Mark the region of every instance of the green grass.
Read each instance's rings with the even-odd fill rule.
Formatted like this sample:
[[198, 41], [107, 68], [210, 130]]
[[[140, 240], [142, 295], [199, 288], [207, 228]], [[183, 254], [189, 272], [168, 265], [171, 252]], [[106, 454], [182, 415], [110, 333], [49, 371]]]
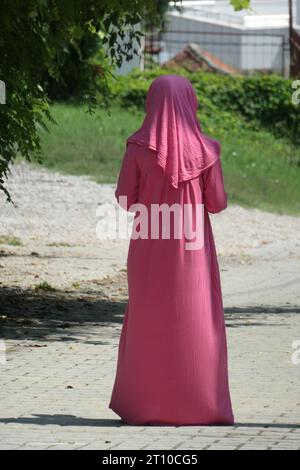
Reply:
[[139, 117], [118, 109], [113, 110], [110, 118], [105, 111], [98, 111], [90, 116], [83, 107], [61, 104], [57, 104], [52, 107], [52, 115], [59, 125], [49, 125], [50, 134], [41, 129], [43, 157], [43, 166], [73, 175], [91, 175], [98, 183], [114, 183], [116, 179], [125, 149], [125, 141], [130, 131], [134, 131], [140, 121]]
[[[272, 133], [264, 130], [254, 130], [236, 116], [232, 117], [232, 129], [230, 115], [226, 114], [226, 120], [221, 113], [218, 118], [212, 114], [203, 116], [203, 130], [221, 141], [222, 149], [222, 160], [226, 190], [229, 196], [229, 203], [236, 203], [246, 207], [254, 207], [279, 213], [300, 214], [300, 150], [287, 139], [275, 138]], [[89, 175], [98, 182], [115, 183], [125, 149], [126, 138], [142, 124], [144, 114], [123, 109], [118, 107], [112, 108], [111, 116], [101, 109], [91, 116], [85, 112], [83, 108], [64, 104], [55, 104], [52, 108], [53, 117], [58, 122], [58, 126], [50, 125], [51, 134], [41, 130], [43, 155], [43, 165], [49, 168], [76, 175]]]
[[22, 246], [23, 244], [21, 240], [17, 237], [9, 235], [2, 235], [4, 236], [0, 236], [0, 245], [4, 244], [14, 246]]
[[283, 139], [275, 139], [273, 135], [267, 132], [246, 131], [239, 136], [229, 135], [224, 139], [222, 157], [224, 172], [225, 186], [229, 196], [228, 200], [246, 207], [254, 207], [273, 212], [285, 213], [295, 215], [300, 215], [300, 167], [290, 163], [296, 152], [300, 158], [300, 149]]
[[33, 289], [39, 291], [37, 290], [50, 291], [55, 291], [56, 289], [50, 285], [47, 281], [45, 281], [38, 284], [34, 284]]
[[77, 245], [72, 244], [65, 242], [54, 242], [52, 243], [46, 244], [46, 246], [51, 247], [74, 247], [79, 245]]

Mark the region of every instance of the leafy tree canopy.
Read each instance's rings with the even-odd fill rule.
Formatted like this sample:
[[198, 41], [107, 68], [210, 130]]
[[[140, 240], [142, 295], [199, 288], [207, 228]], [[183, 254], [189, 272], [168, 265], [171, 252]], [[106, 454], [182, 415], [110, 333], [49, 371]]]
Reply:
[[[166, 0], [2, 0], [0, 20], [0, 78], [6, 84], [6, 105], [0, 105], [0, 189], [10, 198], [4, 184], [9, 171], [9, 165], [18, 154], [30, 160], [33, 154], [38, 160], [40, 156], [40, 142], [38, 132], [39, 125], [46, 129], [46, 119], [52, 120], [49, 108], [49, 101], [45, 88], [45, 75], [58, 82], [64, 79], [61, 72], [65, 64], [76, 52], [81, 62], [81, 69], [86, 79], [81, 93], [91, 112], [97, 104], [107, 106], [109, 99], [107, 76], [112, 73], [115, 65], [120, 66], [123, 60], [129, 60], [135, 51], [134, 44], [139, 43], [143, 33], [137, 25], [149, 22], [155, 27], [161, 27], [168, 4]], [[81, 45], [85, 43], [85, 50], [95, 44], [95, 37], [98, 47], [98, 59], [95, 64], [88, 55], [83, 55]], [[230, 0], [235, 9], [248, 8], [249, 0]], [[182, 4], [176, 0], [175, 6]]]

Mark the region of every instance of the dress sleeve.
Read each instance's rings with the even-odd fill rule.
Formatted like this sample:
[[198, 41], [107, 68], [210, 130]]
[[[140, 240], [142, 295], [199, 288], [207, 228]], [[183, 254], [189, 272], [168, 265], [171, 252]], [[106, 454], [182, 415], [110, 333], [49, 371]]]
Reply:
[[[128, 144], [123, 159], [118, 179], [116, 191], [115, 192], [115, 196], [120, 206], [124, 208], [125, 210], [129, 210], [131, 205], [136, 203], [138, 199], [139, 185], [140, 175], [140, 171], [137, 160], [137, 152], [135, 148], [132, 144]], [[122, 198], [120, 199], [121, 196], [126, 196], [127, 200]]]
[[227, 194], [225, 191], [221, 160], [219, 158], [213, 165], [203, 172], [204, 190], [204, 204], [207, 209], [209, 213], [217, 213], [223, 211], [227, 206]]

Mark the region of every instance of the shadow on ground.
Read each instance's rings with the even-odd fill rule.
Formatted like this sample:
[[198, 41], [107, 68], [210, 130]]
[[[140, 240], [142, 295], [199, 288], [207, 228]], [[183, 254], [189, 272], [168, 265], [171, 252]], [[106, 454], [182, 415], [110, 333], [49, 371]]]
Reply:
[[[84, 418], [71, 415], [59, 415], [35, 414], [29, 417], [9, 418], [0, 418], [0, 423], [5, 424], [21, 424], [38, 425], [72, 426], [95, 427], [110, 427], [133, 426], [140, 426], [138, 425], [129, 425], [120, 419], [102, 419]], [[284, 423], [274, 423], [272, 422], [268, 423], [242, 422], [228, 427], [241, 428], [262, 428], [266, 429], [270, 428], [274, 429], [300, 429], [300, 424]], [[169, 427], [172, 425], [154, 425], [157, 426]], [[201, 426], [199, 425], [189, 425], [192, 426]], [[180, 426], [172, 426], [173, 427], [182, 427]], [[204, 426], [208, 428], [212, 426]], [[148, 426], [154, 426], [149, 424]], [[147, 425], [141, 425], [144, 427]], [[219, 427], [223, 425], [218, 425]]]
[[116, 324], [122, 324], [127, 298], [126, 275], [122, 274], [96, 284], [81, 283], [80, 289], [61, 290], [55, 289], [21, 289], [17, 287], [0, 287], [0, 337], [4, 339], [21, 339], [46, 340], [54, 339], [66, 341], [74, 341], [73, 335], [83, 327]]
[[[93, 328], [88, 328], [88, 337], [77, 339], [84, 327], [122, 324], [127, 298], [127, 280], [126, 271], [103, 280], [80, 283], [80, 289], [61, 290], [44, 288], [38, 289], [22, 289], [18, 287], [0, 287], [0, 339], [21, 339], [46, 341], [47, 340], [78, 341], [95, 344], [103, 344], [93, 336]], [[278, 322], [272, 322], [277, 314], [284, 315], [300, 314], [300, 308], [293, 306], [262, 306], [235, 307], [225, 308], [225, 316], [227, 327], [234, 328], [245, 326], [269, 325], [280, 326]]]

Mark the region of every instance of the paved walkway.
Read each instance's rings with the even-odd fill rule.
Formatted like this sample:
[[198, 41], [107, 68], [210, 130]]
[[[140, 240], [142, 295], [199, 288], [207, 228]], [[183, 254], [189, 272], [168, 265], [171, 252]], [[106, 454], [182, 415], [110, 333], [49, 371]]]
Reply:
[[[300, 353], [293, 356], [293, 342], [300, 339], [300, 297], [299, 246], [295, 240], [300, 234], [292, 232], [299, 222], [296, 218], [279, 219], [278, 225], [288, 220], [291, 225], [280, 241], [268, 239], [268, 243], [248, 244], [248, 249], [236, 252], [237, 244], [222, 243], [221, 229], [226, 221], [225, 213], [213, 219], [217, 242], [221, 248], [219, 259], [221, 271], [228, 339], [231, 390], [236, 422], [235, 427], [165, 426], [130, 426], [122, 424], [119, 419], [108, 407], [114, 377], [117, 355], [117, 348], [125, 303], [127, 298], [125, 264], [126, 246], [110, 259], [106, 256], [107, 276], [101, 263], [101, 256], [106, 257], [104, 248], [99, 249], [98, 258], [91, 256], [91, 246], [82, 246], [78, 256], [70, 254], [74, 247], [50, 246], [38, 239], [32, 255], [34, 241], [26, 240], [19, 246], [4, 244], [0, 247], [0, 377], [0, 449], [179, 449], [300, 449]], [[61, 287], [50, 278], [51, 285], [40, 283], [57, 268], [56, 259], [67, 271], [67, 281]], [[248, 224], [255, 228], [255, 217], [263, 218], [264, 213], [241, 210], [240, 214]], [[15, 217], [6, 229], [13, 234], [18, 229]], [[2, 365], [4, 354], [1, 349], [5, 339], [7, 363]], [[228, 208], [228, 219], [235, 214], [235, 209]], [[89, 268], [84, 276], [84, 266], [87, 259]], [[268, 236], [266, 226], [264, 236]], [[267, 214], [266, 218], [276, 216]]]
[[[300, 338], [300, 308], [291, 306], [257, 307], [226, 307], [232, 397], [236, 420], [236, 427], [197, 427], [129, 426], [121, 424], [117, 415], [107, 408], [112, 386], [123, 310], [126, 299], [125, 273], [121, 273], [97, 286], [88, 285], [80, 292], [55, 292], [46, 293], [8, 290], [2, 298], [7, 318], [2, 320], [7, 349], [7, 364], [0, 366], [1, 378], [0, 401], [0, 448], [13, 449], [162, 449], [300, 449], [300, 428], [299, 424], [300, 408], [300, 365], [293, 365], [291, 359], [293, 341]], [[22, 316], [17, 318], [14, 314], [23, 310]]]

